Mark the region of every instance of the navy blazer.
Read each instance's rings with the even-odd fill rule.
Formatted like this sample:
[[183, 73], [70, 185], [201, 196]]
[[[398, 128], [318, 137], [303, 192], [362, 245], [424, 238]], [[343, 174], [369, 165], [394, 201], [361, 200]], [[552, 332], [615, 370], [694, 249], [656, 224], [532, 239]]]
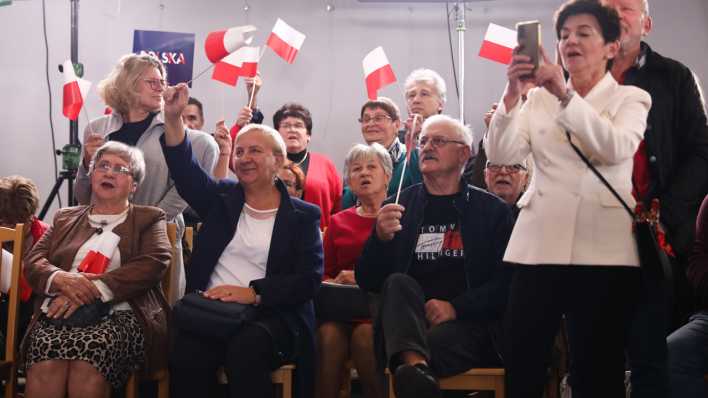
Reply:
[[[323, 251], [319, 226], [320, 212], [318, 207], [289, 196], [283, 183], [278, 179], [276, 185], [281, 194], [281, 201], [276, 215], [267, 262], [265, 278], [252, 281], [251, 285], [261, 297], [260, 306], [280, 313], [296, 335], [304, 328], [308, 336], [305, 341], [313, 344], [315, 323], [313, 300], [320, 286], [323, 270]], [[196, 237], [193, 254], [186, 270], [187, 292], [206, 289], [213, 271], [223, 251], [233, 238], [245, 200], [245, 193], [241, 184], [229, 179], [217, 181], [202, 169], [193, 157], [190, 141], [187, 137], [179, 145], [172, 147], [165, 146], [164, 135], [161, 139], [164, 155], [172, 178], [180, 195], [198, 214], [203, 221], [202, 227]]]
[[[461, 181], [461, 196], [454, 200], [454, 205], [459, 214], [461, 232], [464, 248], [464, 264], [467, 288], [465, 292], [451, 301], [456, 310], [458, 319], [477, 320], [498, 320], [502, 317], [508, 294], [511, 277], [511, 269], [502, 260], [514, 222], [509, 206], [498, 197], [480, 189], [470, 186]], [[374, 230], [367, 242], [356, 265], [355, 276], [358, 284], [364, 290], [378, 293], [387, 277], [393, 273], [407, 273], [415, 257], [414, 252], [427, 201], [427, 193], [424, 184], [415, 184], [401, 193], [400, 204], [406, 208], [401, 219], [402, 230], [396, 233], [393, 239], [387, 242], [381, 241]], [[385, 203], [393, 202], [392, 196]]]

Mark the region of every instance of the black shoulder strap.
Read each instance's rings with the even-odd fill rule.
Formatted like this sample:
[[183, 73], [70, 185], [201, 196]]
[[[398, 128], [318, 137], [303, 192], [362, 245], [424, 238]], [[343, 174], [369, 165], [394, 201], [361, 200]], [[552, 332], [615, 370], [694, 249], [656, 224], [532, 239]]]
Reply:
[[566, 130], [565, 132], [569, 143], [578, 156], [580, 157], [587, 166], [598, 178], [613, 195], [622, 205], [625, 209], [631, 218], [634, 219], [635, 217], [634, 213], [628, 205], [615, 190], [604, 177], [591, 163], [588, 159], [577, 146], [573, 143], [569, 132]]

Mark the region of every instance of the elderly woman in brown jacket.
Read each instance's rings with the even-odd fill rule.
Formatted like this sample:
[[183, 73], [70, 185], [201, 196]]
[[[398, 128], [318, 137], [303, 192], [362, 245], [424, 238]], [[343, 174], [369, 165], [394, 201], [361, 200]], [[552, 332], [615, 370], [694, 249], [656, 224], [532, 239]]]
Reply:
[[129, 199], [144, 177], [145, 165], [141, 150], [116, 142], [108, 142], [96, 151], [90, 166], [90, 174], [93, 194], [92, 205], [61, 209], [56, 213], [53, 225], [28, 256], [24, 271], [29, 283], [38, 296], [35, 306], [35, 316], [23, 341], [22, 348], [27, 375], [26, 395], [32, 397], [108, 397], [111, 387], [116, 388], [125, 383], [130, 374], [141, 365], [149, 371], [164, 367], [167, 347], [167, 303], [160, 289], [160, 281], [170, 262], [170, 246], [166, 233], [164, 212], [157, 208], [130, 204]]

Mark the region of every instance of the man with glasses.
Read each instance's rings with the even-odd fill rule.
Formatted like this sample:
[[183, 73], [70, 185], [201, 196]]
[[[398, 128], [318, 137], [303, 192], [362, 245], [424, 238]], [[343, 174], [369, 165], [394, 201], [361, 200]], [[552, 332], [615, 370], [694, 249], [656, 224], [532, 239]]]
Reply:
[[[375, 100], [369, 100], [362, 106], [359, 120], [364, 141], [369, 145], [377, 142], [389, 151], [393, 165], [393, 173], [388, 187], [387, 196], [396, 194], [402, 176], [404, 160], [407, 154], [405, 145], [397, 138], [397, 132], [401, 126], [400, 113], [398, 106], [390, 99], [386, 97], [380, 97]], [[418, 160], [417, 151], [412, 151], [403, 180], [402, 189], [420, 181], [418, 167]], [[344, 187], [342, 202], [342, 210], [355, 206], [357, 199], [348, 187]]]
[[525, 190], [528, 180], [528, 172], [526, 162], [522, 164], [513, 164], [509, 165], [503, 164], [495, 164], [487, 161], [484, 172], [484, 178], [488, 191], [493, 193], [501, 198], [512, 207], [515, 216], [517, 216], [519, 211], [515, 204]]
[[423, 183], [410, 187], [401, 193], [400, 204], [392, 203], [392, 197], [380, 211], [373, 231], [354, 270], [357, 282], [363, 290], [380, 294], [378, 315], [375, 320], [375, 344], [380, 348], [376, 358], [394, 374], [394, 386], [397, 397], [438, 397], [440, 393], [437, 378], [461, 373], [473, 367], [500, 366], [495, 333], [504, 310], [510, 279], [509, 270], [502, 266], [502, 258], [514, 222], [509, 207], [497, 197], [463, 182], [461, 172], [470, 155], [471, 135], [469, 129], [447, 115], [435, 115], [427, 119], [423, 125], [418, 147]]

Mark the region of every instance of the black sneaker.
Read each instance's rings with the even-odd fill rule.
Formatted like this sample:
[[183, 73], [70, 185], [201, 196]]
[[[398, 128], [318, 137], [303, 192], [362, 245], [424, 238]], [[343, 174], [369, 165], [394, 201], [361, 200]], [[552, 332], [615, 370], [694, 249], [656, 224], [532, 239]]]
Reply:
[[430, 368], [426, 364], [421, 363], [414, 365], [403, 364], [396, 369], [394, 376], [394, 389], [397, 398], [440, 398], [441, 394], [438, 381]]

